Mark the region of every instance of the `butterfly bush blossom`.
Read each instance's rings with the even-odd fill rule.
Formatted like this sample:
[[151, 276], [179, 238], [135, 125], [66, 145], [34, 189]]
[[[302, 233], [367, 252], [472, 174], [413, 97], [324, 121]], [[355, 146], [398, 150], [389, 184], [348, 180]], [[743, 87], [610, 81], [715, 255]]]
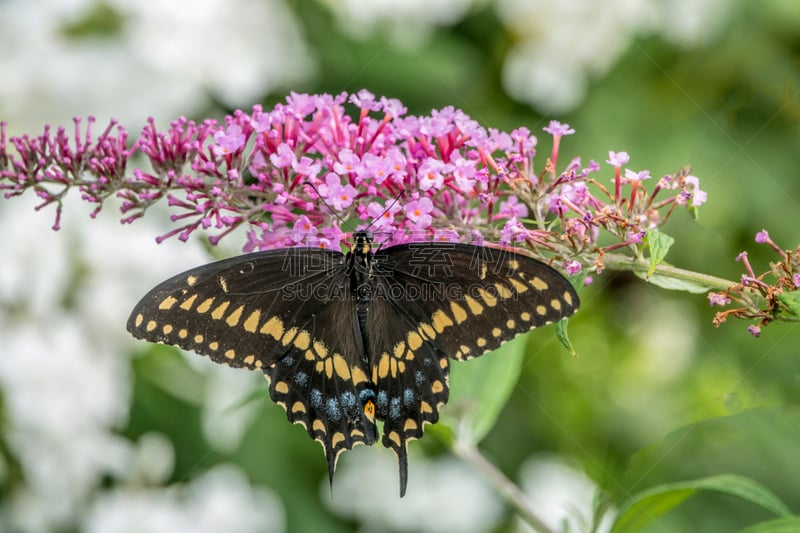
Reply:
[[[174, 228], [157, 238], [158, 242], [174, 236], [185, 242], [197, 229], [208, 233], [212, 245], [238, 228], [246, 228], [245, 252], [291, 246], [338, 248], [348, 238], [342, 226], [370, 229], [380, 244], [430, 240], [501, 244], [529, 248], [532, 253], [589, 282], [591, 272], [600, 273], [615, 251], [627, 252], [626, 259], [652, 259], [658, 229], [678, 207], [694, 211], [706, 201], [706, 194], [688, 168], [660, 178], [628, 167], [628, 153], [610, 151], [605, 164], [574, 158], [558, 169], [561, 139], [576, 132], [567, 125], [553, 121], [543, 130], [553, 138], [549, 157], [537, 156], [538, 138], [524, 127], [508, 132], [483, 127], [460, 110], [447, 106], [426, 116], [410, 116], [400, 101], [361, 91], [355, 94], [294, 94], [268, 111], [258, 104], [249, 112], [238, 110], [220, 122], [210, 119], [197, 123], [181, 116], [162, 131], [151, 118], [138, 137], [132, 140], [124, 127], [113, 120], [98, 133], [94, 119], [76, 119], [72, 131], [46, 126], [42, 135], [7, 137], [5, 124], [0, 124], [0, 187], [8, 198], [32, 189], [41, 201], [38, 208], [55, 205], [55, 228], [59, 228], [63, 197], [73, 188], [99, 212], [108, 197], [119, 198], [123, 224], [135, 221], [155, 202], [164, 201], [171, 207]], [[601, 232], [611, 236], [610, 244], [599, 246]]]

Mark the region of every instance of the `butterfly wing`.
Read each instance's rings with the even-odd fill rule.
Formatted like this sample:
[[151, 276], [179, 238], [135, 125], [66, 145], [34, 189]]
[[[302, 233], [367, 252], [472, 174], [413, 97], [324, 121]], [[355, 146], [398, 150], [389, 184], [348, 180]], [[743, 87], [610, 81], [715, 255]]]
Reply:
[[341, 452], [359, 443], [372, 444], [376, 439], [376, 429], [372, 421], [364, 415], [359, 397], [368, 382], [361, 355], [354, 340], [357, 329], [354, 303], [348, 296], [349, 282], [343, 253], [311, 248], [296, 248], [255, 253], [217, 262], [191, 270], [167, 280], [153, 289], [135, 306], [126, 326], [136, 338], [175, 345], [207, 356], [217, 363], [263, 371], [270, 381], [270, 397], [285, 409], [289, 420], [303, 425], [311, 437], [322, 444], [327, 458], [331, 480], [336, 461]]
[[453, 243], [423, 243], [395, 246], [376, 252], [373, 264], [373, 280], [375, 292], [368, 317], [367, 330], [381, 333], [370, 338], [371, 377], [376, 389], [376, 416], [384, 421], [383, 444], [397, 454], [400, 465], [401, 494], [405, 492], [407, 473], [407, 442], [422, 436], [424, 423], [435, 423], [438, 419], [438, 410], [448, 399], [449, 358], [464, 360], [481, 355], [498, 347], [504, 342], [532, 329], [568, 317], [578, 309], [579, 299], [569, 282], [554, 269], [525, 255], [505, 249]]

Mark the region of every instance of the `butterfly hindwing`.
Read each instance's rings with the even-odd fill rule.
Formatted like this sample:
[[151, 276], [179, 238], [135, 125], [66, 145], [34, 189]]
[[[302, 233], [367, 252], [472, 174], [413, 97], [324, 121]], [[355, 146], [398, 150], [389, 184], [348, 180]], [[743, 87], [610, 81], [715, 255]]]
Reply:
[[[339, 455], [359, 443], [370, 445], [375, 442], [377, 429], [373, 421], [363, 413], [364, 393], [370, 383], [366, 369], [355, 350], [355, 345], [352, 341], [356, 325], [352, 302], [341, 298], [332, 298], [316, 312], [295, 337], [292, 343], [299, 348], [286, 353], [273, 365], [264, 371], [270, 379], [270, 392], [272, 399], [285, 408], [290, 421], [302, 424], [312, 438], [320, 442], [325, 452], [331, 481]], [[298, 301], [296, 305], [309, 305], [307, 301]]]

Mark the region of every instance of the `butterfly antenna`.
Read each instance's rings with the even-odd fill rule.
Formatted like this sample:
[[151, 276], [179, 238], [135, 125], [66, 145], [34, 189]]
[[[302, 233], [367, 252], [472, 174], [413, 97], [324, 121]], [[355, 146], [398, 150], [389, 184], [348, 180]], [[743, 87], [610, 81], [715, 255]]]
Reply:
[[392, 201], [377, 218], [373, 219], [363, 230], [364, 232], [368, 232], [369, 228], [373, 226], [378, 220], [383, 217], [386, 213], [390, 211], [403, 195], [403, 191], [400, 191], [397, 196], [396, 195]]
[[307, 180], [303, 182], [303, 185], [307, 185], [317, 194], [318, 198], [338, 220], [339, 220], [340, 224], [344, 225], [345, 221], [337, 212], [337, 211], [333, 209], [331, 205], [327, 203], [318, 190], [314, 184]]

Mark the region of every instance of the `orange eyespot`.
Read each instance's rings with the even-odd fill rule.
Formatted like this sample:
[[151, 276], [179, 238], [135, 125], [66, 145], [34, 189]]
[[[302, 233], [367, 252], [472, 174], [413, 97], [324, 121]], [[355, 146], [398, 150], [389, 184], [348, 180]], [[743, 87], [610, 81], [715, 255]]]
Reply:
[[365, 404], [363, 410], [366, 417], [372, 422], [374, 421], [375, 409], [375, 405], [372, 400], [368, 400]]

